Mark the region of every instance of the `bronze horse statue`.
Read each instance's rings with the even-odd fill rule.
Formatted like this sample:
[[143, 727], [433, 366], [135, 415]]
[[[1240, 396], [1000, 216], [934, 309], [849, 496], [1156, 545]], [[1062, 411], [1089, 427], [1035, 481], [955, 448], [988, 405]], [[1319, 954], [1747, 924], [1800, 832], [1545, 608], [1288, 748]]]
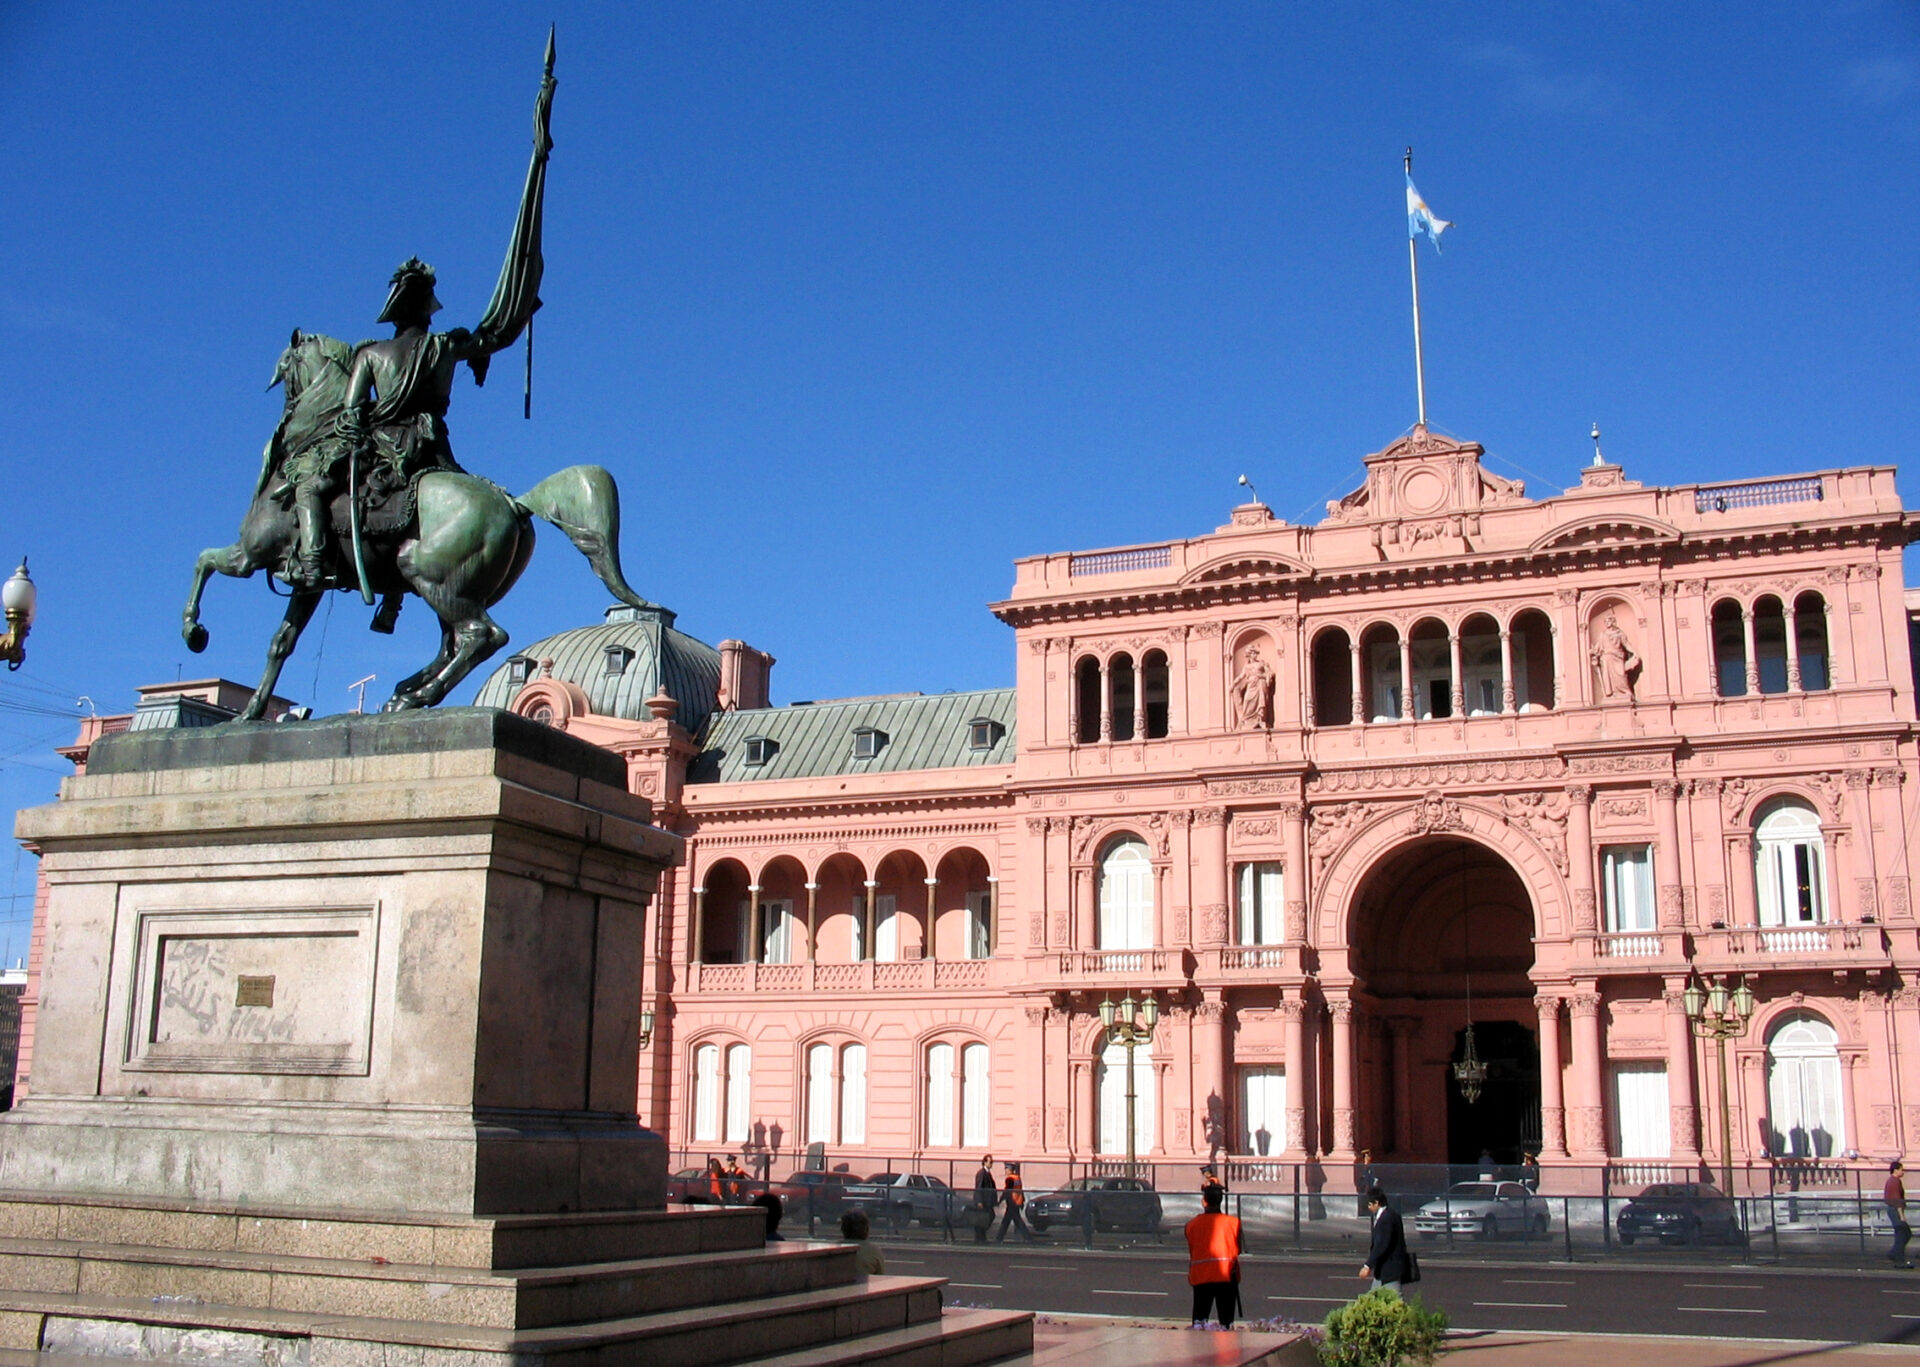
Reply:
[[[635, 607], [651, 607], [625, 581], [618, 558], [618, 492], [611, 474], [597, 465], [576, 465], [554, 473], [517, 498], [485, 479], [451, 469], [430, 469], [411, 480], [412, 515], [368, 525], [362, 538], [366, 587], [388, 598], [381, 611], [388, 628], [403, 594], [414, 593], [436, 612], [442, 627], [441, 649], [428, 664], [399, 684], [385, 708], [391, 711], [433, 706], [507, 642], [508, 636], [486, 611], [510, 591], [534, 552], [534, 515], [563, 530], [616, 599]], [[183, 636], [190, 651], [203, 652], [210, 636], [199, 620], [202, 593], [212, 573], [247, 579], [261, 569], [288, 579], [297, 541], [296, 514], [269, 491], [275, 465], [312, 442], [330, 439], [346, 400], [352, 350], [338, 339], [296, 331], [276, 367], [273, 383], [286, 388], [284, 415], [263, 461], [261, 477], [234, 544], [200, 552], [183, 618]], [[271, 639], [263, 678], [237, 721], [262, 719], [283, 667], [326, 591], [361, 587], [348, 538], [333, 537], [328, 550], [329, 584], [310, 588], [292, 584], [283, 621]], [[334, 521], [344, 525], [352, 515], [346, 501], [360, 495], [347, 487], [334, 496]]]

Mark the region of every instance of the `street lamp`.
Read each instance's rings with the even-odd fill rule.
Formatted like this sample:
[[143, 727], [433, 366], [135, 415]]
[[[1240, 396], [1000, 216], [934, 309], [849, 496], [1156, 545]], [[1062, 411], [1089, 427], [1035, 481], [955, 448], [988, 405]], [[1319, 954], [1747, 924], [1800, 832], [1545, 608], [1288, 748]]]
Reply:
[[643, 1049], [649, 1046], [653, 1033], [655, 1021], [655, 1013], [649, 1009], [643, 1009], [640, 1013], [640, 1023], [638, 1035], [638, 1046]]
[[1121, 1045], [1126, 1051], [1126, 1093], [1127, 1161], [1129, 1175], [1134, 1175], [1136, 1166], [1136, 1117], [1137, 1099], [1134, 1069], [1134, 1051], [1140, 1046], [1151, 1045], [1159, 1015], [1158, 1003], [1152, 993], [1145, 994], [1144, 1003], [1136, 1004], [1130, 991], [1117, 1006], [1109, 997], [1100, 1004], [1099, 1012], [1107, 1045]]
[[1683, 991], [1683, 1006], [1695, 1035], [1715, 1041], [1719, 1098], [1722, 1193], [1732, 1196], [1731, 1114], [1726, 1057], [1726, 1041], [1745, 1035], [1755, 1010], [1755, 997], [1743, 974], [1730, 992], [1724, 974], [1705, 989], [1697, 977]]
[[5, 660], [9, 670], [17, 670], [25, 660], [25, 641], [34, 619], [37, 596], [36, 588], [28, 573], [27, 561], [23, 556], [22, 563], [11, 578], [0, 584], [0, 609], [4, 609], [6, 631], [0, 638], [0, 658]]

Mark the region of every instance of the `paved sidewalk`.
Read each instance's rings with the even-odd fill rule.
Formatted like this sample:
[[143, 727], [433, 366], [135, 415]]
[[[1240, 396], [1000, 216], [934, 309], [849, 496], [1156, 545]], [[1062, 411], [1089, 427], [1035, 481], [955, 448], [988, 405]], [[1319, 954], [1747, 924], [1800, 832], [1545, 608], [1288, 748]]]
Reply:
[[1628, 1335], [1570, 1335], [1512, 1332], [1474, 1333], [1450, 1335], [1449, 1352], [1440, 1360], [1455, 1367], [1586, 1367], [1606, 1363], [1630, 1363], [1637, 1367], [1762, 1367], [1767, 1364], [1804, 1364], [1808, 1367], [1887, 1367], [1892, 1360], [1920, 1360], [1920, 1347], [1886, 1344], [1823, 1343], [1800, 1340], [1721, 1339]]

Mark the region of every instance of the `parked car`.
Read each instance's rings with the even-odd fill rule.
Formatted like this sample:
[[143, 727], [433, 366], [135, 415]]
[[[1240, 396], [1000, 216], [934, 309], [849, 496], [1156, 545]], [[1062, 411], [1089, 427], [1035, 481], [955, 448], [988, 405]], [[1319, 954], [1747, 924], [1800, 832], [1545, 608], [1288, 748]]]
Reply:
[[[843, 1197], [844, 1207], [864, 1209], [875, 1224], [883, 1223], [898, 1231], [916, 1220], [925, 1225], [944, 1225], [950, 1222], [961, 1201], [941, 1178], [915, 1173], [879, 1173], [862, 1182], [847, 1185]], [[971, 1201], [970, 1191], [965, 1197], [966, 1203]]]
[[1160, 1197], [1150, 1183], [1142, 1179], [1127, 1177], [1084, 1177], [1051, 1192], [1030, 1199], [1026, 1209], [1027, 1221], [1036, 1232], [1046, 1232], [1053, 1223], [1073, 1228], [1084, 1228], [1089, 1205], [1095, 1230], [1128, 1229], [1159, 1234], [1164, 1214]]
[[668, 1179], [668, 1202], [673, 1203], [696, 1204], [716, 1204], [705, 1165], [685, 1168], [673, 1172]]
[[860, 1180], [856, 1175], [844, 1172], [801, 1171], [792, 1173], [783, 1181], [767, 1188], [780, 1197], [785, 1206], [786, 1218], [794, 1223], [804, 1223], [810, 1220], [837, 1220], [844, 1208], [847, 1188]]
[[1411, 1223], [1422, 1238], [1432, 1238], [1451, 1233], [1487, 1240], [1507, 1232], [1529, 1236], [1546, 1234], [1551, 1222], [1548, 1202], [1517, 1181], [1473, 1181], [1454, 1183], [1443, 1196], [1432, 1199], [1418, 1209]]
[[1733, 1244], [1744, 1238], [1736, 1203], [1709, 1183], [1662, 1183], [1651, 1185], [1624, 1206], [1617, 1217], [1617, 1234], [1622, 1245], [1631, 1245], [1638, 1237], [1657, 1238], [1664, 1243], [1696, 1244], [1709, 1237]]

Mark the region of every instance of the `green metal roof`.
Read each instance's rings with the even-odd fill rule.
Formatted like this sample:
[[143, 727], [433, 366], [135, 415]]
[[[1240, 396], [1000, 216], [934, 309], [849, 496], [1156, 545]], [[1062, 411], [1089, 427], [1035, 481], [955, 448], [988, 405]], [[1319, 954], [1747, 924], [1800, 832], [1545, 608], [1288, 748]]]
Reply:
[[[552, 677], [578, 685], [586, 694], [595, 713], [632, 720], [648, 719], [644, 701], [661, 687], [680, 704], [673, 720], [696, 734], [717, 705], [719, 654], [713, 647], [673, 628], [674, 615], [666, 609], [615, 605], [607, 610], [602, 624], [561, 632], [514, 651], [483, 684], [475, 698], [474, 706], [507, 708], [521, 685], [512, 681], [512, 660], [553, 660]], [[607, 649], [620, 646], [633, 653], [620, 673], [607, 672]]]
[[[866, 698], [716, 713], [703, 740], [703, 749], [690, 766], [688, 783], [738, 782], [1010, 764], [1014, 756], [1014, 689], [998, 689], [970, 692]], [[855, 732], [872, 728], [886, 737], [872, 759], [855, 759]], [[978, 718], [994, 723], [994, 742], [984, 750], [970, 748], [970, 723]], [[772, 742], [773, 752], [765, 764], [746, 764], [748, 740], [757, 738]]]

